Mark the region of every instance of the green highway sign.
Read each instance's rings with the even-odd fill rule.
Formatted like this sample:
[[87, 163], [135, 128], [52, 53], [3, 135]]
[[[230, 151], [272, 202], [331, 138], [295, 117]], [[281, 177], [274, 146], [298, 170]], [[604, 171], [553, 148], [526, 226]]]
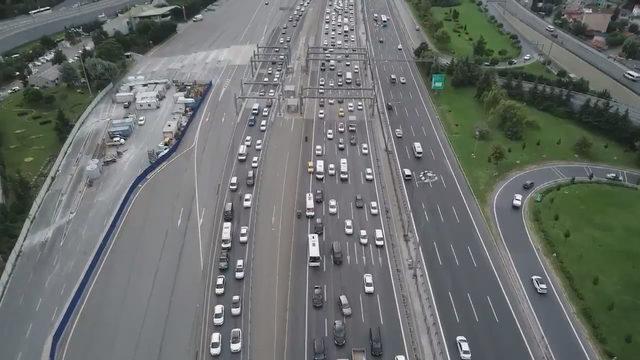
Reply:
[[433, 74], [432, 77], [432, 90], [443, 90], [444, 88], [445, 78], [445, 74]]

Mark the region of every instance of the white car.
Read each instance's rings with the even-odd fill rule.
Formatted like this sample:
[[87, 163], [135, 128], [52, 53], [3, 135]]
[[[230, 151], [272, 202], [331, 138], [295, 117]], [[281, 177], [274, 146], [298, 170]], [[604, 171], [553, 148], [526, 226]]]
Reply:
[[332, 140], [334, 138], [334, 134], [332, 129], [328, 129], [326, 133], [327, 138], [328, 140]]
[[359, 240], [362, 245], [367, 245], [368, 243], [368, 236], [366, 230], [363, 229], [359, 231]]
[[217, 295], [223, 295], [225, 291], [225, 277], [224, 275], [220, 275], [216, 278], [215, 293]]
[[530, 54], [526, 54], [523, 58], [526, 62], [527, 61], [531, 59], [531, 55]]
[[230, 345], [230, 351], [233, 353], [237, 353], [241, 351], [242, 345], [242, 333], [241, 329], [237, 328], [233, 328], [231, 332]]
[[241, 299], [239, 295], [232, 296], [231, 313], [234, 316], [239, 316], [241, 313], [242, 306]]
[[344, 224], [345, 222], [344, 230], [346, 235], [352, 235], [353, 233], [353, 224], [351, 219], [345, 219]]
[[335, 99], [331, 98], [328, 100], [329, 105], [334, 105], [335, 103]]
[[332, 163], [331, 162], [328, 166], [328, 173], [330, 176], [334, 176], [336, 174], [335, 165]]
[[370, 204], [370, 211], [371, 215], [378, 215], [379, 213], [379, 211], [378, 206], [376, 201], [371, 201]]
[[252, 199], [252, 194], [250, 193], [246, 193], [248, 194], [244, 194], [243, 201], [243, 207], [245, 208], [249, 208], [251, 207]]
[[514, 194], [512, 202], [512, 206], [515, 208], [520, 208], [522, 205], [522, 195], [520, 194]]
[[363, 110], [363, 103], [360, 101], [358, 101], [357, 104], [357, 110], [361, 110], [359, 111]]
[[402, 50], [403, 49], [401, 44], [398, 44], [397, 48], [398, 50]]
[[224, 323], [224, 305], [219, 304], [214, 307], [214, 311], [213, 322], [215, 326], [222, 326]]
[[370, 168], [366, 168], [365, 171], [365, 180], [369, 181], [373, 181], [374, 178], [372, 169]]
[[330, 214], [334, 215], [337, 214], [338, 209], [337, 205], [337, 201], [334, 199], [330, 199], [328, 203], [329, 213]]
[[354, 104], [352, 103], [348, 103], [348, 110], [349, 112], [353, 112], [354, 110]]
[[238, 187], [238, 178], [235, 176], [234, 176], [230, 179], [229, 186], [230, 191], [237, 191]]
[[250, 136], [246, 136], [244, 142], [245, 146], [250, 147], [252, 143], [252, 137]]
[[614, 181], [622, 181], [622, 177], [619, 174], [615, 173], [607, 173], [605, 176], [606, 179]]
[[[318, 112], [318, 118], [323, 119], [324, 117], [324, 110], [322, 109], [321, 108]], [[331, 105], [331, 100], [329, 101], [330, 103]]]
[[319, 81], [319, 86], [324, 86], [325, 84], [325, 80], [324, 78], [320, 78]]
[[264, 117], [268, 117], [269, 113], [269, 109], [270, 108], [267, 107], [263, 108], [262, 115]]
[[245, 271], [244, 270], [244, 260], [242, 259], [238, 259], [236, 263], [235, 270], [235, 278], [236, 280], [240, 280], [244, 278]]
[[404, 76], [403, 78], [402, 75], [399, 79], [400, 83], [402, 84], [406, 84], [406, 80]]
[[264, 132], [265, 131], [266, 131], [267, 126], [267, 122], [266, 120], [262, 120], [260, 123], [260, 131]]
[[460, 358], [460, 359], [465, 360], [470, 360], [471, 358], [471, 353], [469, 345], [467, 339], [463, 336], [457, 336], [456, 339], [456, 343]]
[[257, 141], [256, 139], [255, 149], [259, 151], [262, 150], [262, 141], [263, 140], [259, 139]]
[[269, 67], [267, 70], [267, 74], [271, 75], [273, 71], [272, 67]]
[[259, 161], [259, 157], [256, 156], [252, 158], [251, 167], [253, 168], [257, 168], [258, 166]]
[[146, 122], [146, 120], [144, 116], [142, 116], [138, 118], [138, 122], [137, 123], [139, 126], [143, 126]]
[[323, 152], [323, 149], [321, 145], [316, 145], [315, 150], [315, 155], [318, 156], [322, 156]]
[[216, 356], [220, 355], [221, 351], [221, 334], [217, 332], [216, 332], [211, 335], [210, 344], [210, 353], [212, 356]]
[[248, 242], [248, 238], [249, 228], [248, 226], [241, 226], [240, 231], [239, 239], [240, 243], [246, 243]]
[[329, 85], [330, 87], [334, 87], [335, 85], [334, 80], [332, 79], [329, 80]]
[[374, 292], [374, 287], [373, 278], [372, 274], [366, 273], [363, 275], [364, 291], [367, 294], [373, 294]]
[[366, 143], [362, 143], [364, 144], [361, 144], [361, 151], [363, 155], [367, 155], [369, 152], [368, 145]]
[[536, 290], [539, 294], [546, 294], [547, 292], [547, 286], [543, 279], [539, 276], [535, 275], [531, 277], [532, 281], [533, 284]]
[[272, 97], [275, 96], [275, 91], [274, 89], [270, 89], [268, 93], [268, 96]]

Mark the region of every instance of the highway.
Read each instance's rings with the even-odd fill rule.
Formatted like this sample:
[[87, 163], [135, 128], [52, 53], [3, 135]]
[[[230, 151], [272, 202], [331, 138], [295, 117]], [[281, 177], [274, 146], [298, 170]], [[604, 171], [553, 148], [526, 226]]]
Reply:
[[[597, 359], [596, 351], [591, 347], [573, 313], [574, 311], [562, 291], [556, 291], [556, 285], [560, 287], [558, 279], [545, 269], [549, 266], [543, 255], [538, 252], [539, 246], [532, 239], [529, 230], [525, 223], [526, 212], [512, 207], [513, 194], [523, 194], [523, 205], [522, 209], [526, 209], [526, 204], [539, 189], [558, 183], [567, 183], [574, 177], [580, 181], [588, 181], [589, 174], [594, 174], [594, 181], [607, 181], [604, 176], [609, 173], [617, 173], [624, 182], [635, 185], [640, 179], [640, 174], [610, 167], [588, 164], [559, 164], [539, 167], [513, 175], [499, 185], [494, 195], [492, 205], [493, 213], [501, 238], [509, 253], [510, 260], [518, 272], [520, 285], [527, 296], [528, 304], [545, 330], [555, 359]], [[530, 281], [533, 275], [543, 276], [550, 292], [545, 296], [538, 294]], [[526, 181], [532, 181], [536, 184], [532, 189], [524, 190], [522, 186]]]

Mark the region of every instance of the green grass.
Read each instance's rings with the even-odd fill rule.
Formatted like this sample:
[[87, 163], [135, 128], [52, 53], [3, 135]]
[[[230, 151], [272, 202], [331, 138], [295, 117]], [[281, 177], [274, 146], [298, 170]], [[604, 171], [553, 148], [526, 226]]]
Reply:
[[538, 76], [542, 76], [542, 77], [550, 80], [554, 80], [557, 78], [555, 74], [544, 65], [537, 61], [527, 65], [514, 67], [508, 70], [515, 72], [523, 72]]
[[[506, 139], [500, 131], [488, 121], [489, 116], [479, 102], [474, 99], [475, 88], [450, 88], [434, 96], [442, 120], [451, 142], [478, 199], [483, 205], [487, 205], [488, 197], [498, 179], [502, 178], [507, 172], [533, 164], [553, 160], [582, 161], [591, 161], [631, 167], [635, 164], [635, 155], [624, 151], [622, 147], [613, 142], [591, 133], [570, 121], [527, 107], [528, 118], [536, 121], [540, 125], [540, 129], [526, 129], [524, 141], [514, 142]], [[574, 155], [573, 146], [580, 136], [586, 136], [593, 142], [592, 157], [588, 159], [582, 159]], [[497, 167], [487, 161], [491, 148], [496, 143], [512, 151], [506, 153], [506, 159]], [[487, 141], [476, 141], [473, 135], [478, 124], [491, 128], [491, 139]], [[562, 139], [560, 145], [557, 144], [558, 139]], [[524, 151], [521, 147], [526, 143]], [[541, 145], [536, 145], [539, 139]]]
[[[91, 100], [87, 94], [79, 94], [75, 90], [64, 87], [57, 87], [43, 90], [43, 95], [52, 94], [57, 98], [54, 104], [34, 107], [23, 104], [22, 91], [9, 96], [0, 103], [0, 132], [2, 139], [0, 147], [5, 163], [7, 175], [14, 175], [19, 171], [29, 179], [37, 176], [41, 168], [51, 156], [56, 156], [61, 145], [54, 131], [54, 126], [58, 108], [62, 109], [71, 122], [75, 122]], [[48, 120], [52, 122], [41, 125], [40, 123]], [[20, 113], [27, 114], [19, 117]]]
[[[532, 203], [537, 230], [542, 233], [547, 246], [547, 251], [556, 253], [556, 257], [549, 257], [562, 271], [567, 288], [578, 288], [578, 293], [573, 293], [574, 303], [588, 323], [595, 324], [601, 344], [611, 358], [615, 355], [620, 360], [638, 359], [640, 352], [640, 278], [637, 274], [640, 270], [640, 224], [637, 219], [640, 212], [640, 192], [634, 189], [594, 184], [575, 184], [552, 191], [539, 203]], [[632, 343], [625, 342], [626, 334], [632, 334]], [[570, 230], [570, 236], [565, 239], [564, 232]], [[558, 220], [553, 219], [558, 214]]]
[[[461, 0], [461, 4], [457, 6], [448, 8], [434, 7], [432, 9], [434, 20], [442, 20], [445, 28], [451, 37], [451, 42], [445, 50], [458, 57], [473, 56], [473, 43], [482, 35], [487, 42], [487, 48], [494, 50], [494, 56], [498, 56], [498, 52], [501, 48], [507, 51], [508, 57], [512, 58], [518, 56], [519, 50], [513, 46], [510, 39], [499, 31], [495, 24], [491, 23], [485, 13], [481, 12], [480, 8], [476, 5], [468, 0]], [[456, 9], [460, 14], [458, 22], [444, 20], [451, 9]], [[452, 30], [457, 26], [461, 29], [460, 33], [456, 33]], [[468, 34], [465, 34], [463, 27], [465, 24]]]

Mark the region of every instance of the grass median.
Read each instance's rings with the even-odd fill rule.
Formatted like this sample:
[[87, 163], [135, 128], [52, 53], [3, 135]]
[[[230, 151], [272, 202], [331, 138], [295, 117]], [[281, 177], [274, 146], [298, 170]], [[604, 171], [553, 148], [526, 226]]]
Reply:
[[624, 187], [595, 184], [575, 184], [560, 187], [547, 193], [540, 203], [532, 202], [534, 223], [551, 261], [559, 270], [566, 289], [573, 289], [569, 293], [580, 314], [590, 326], [592, 332], [610, 358], [616, 357], [621, 360], [637, 359], [640, 352], [640, 279], [637, 275], [640, 262], [640, 224], [637, 219], [640, 209], [640, 191]]

